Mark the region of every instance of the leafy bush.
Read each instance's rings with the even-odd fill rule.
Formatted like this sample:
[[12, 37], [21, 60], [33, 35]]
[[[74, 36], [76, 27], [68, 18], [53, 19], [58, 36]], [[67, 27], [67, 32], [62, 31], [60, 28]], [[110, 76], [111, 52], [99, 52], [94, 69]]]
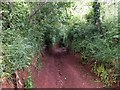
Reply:
[[[101, 80], [106, 84], [110, 85], [115, 82], [116, 78], [117, 77], [113, 78], [111, 77], [115, 77], [111, 75], [120, 71], [120, 68], [117, 68], [120, 66], [118, 58], [119, 56], [119, 52], [118, 48], [119, 44], [118, 29], [117, 15], [117, 11], [114, 15], [109, 15], [109, 19], [101, 19], [100, 16], [98, 16], [101, 20], [102, 23], [100, 23], [101, 31], [99, 29], [97, 24], [93, 23], [88, 20], [86, 20], [89, 22], [76, 21], [75, 24], [72, 25], [68, 31], [67, 35], [68, 35], [66, 39], [67, 41], [67, 43], [72, 51], [77, 52], [83, 53], [82, 54], [84, 59], [83, 62], [93, 62], [93, 61], [97, 63], [94, 69], [95, 69], [94, 71], [99, 77], [100, 75]], [[111, 6], [111, 9], [117, 10], [113, 3]], [[94, 15], [94, 14], [90, 12], [91, 17], [90, 15], [89, 19], [94, 19], [92, 15]], [[108, 11], [107, 14], [111, 12], [112, 11]], [[112, 69], [112, 72], [108, 71]], [[85, 17], [88, 19], [87, 16]], [[111, 80], [112, 78], [113, 82]], [[96, 18], [95, 19], [97, 22]], [[104, 14], [103, 12], [102, 14]], [[108, 18], [107, 16], [106, 18]], [[94, 64], [93, 65], [94, 67]]]
[[[2, 13], [3, 15], [3, 27], [2, 36], [2, 44], [4, 60], [2, 63], [3, 63], [3, 68], [4, 72], [12, 74], [13, 73], [17, 70], [19, 70], [23, 68], [28, 67], [31, 63], [31, 61], [35, 53], [35, 49], [40, 47], [42, 45], [42, 33], [34, 26], [33, 28], [32, 25], [29, 21], [27, 17], [28, 17], [29, 13], [29, 6], [27, 2], [26, 3], [22, 3], [16, 2], [12, 3], [8, 2], [10, 3], [3, 3], [1, 4], [3, 9]], [[39, 52], [41, 51], [38, 48]], [[37, 44], [41, 43], [40, 45]], [[35, 29], [37, 30], [34, 30]]]

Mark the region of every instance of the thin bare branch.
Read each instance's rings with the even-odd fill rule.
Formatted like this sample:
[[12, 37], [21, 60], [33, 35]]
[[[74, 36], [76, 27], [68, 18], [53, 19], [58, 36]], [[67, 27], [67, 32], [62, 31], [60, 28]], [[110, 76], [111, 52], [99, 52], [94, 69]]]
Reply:
[[30, 19], [43, 7], [47, 2], [48, 1], [46, 0], [46, 2], [45, 2], [41, 5], [40, 6], [34, 13], [29, 16], [29, 20]]

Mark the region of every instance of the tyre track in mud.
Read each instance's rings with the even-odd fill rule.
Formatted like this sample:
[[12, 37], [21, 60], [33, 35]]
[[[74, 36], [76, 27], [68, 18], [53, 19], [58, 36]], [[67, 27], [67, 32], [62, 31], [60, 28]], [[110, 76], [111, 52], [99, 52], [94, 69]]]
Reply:
[[59, 49], [58, 52], [57, 50], [54, 54], [54, 59], [55, 65], [57, 69], [57, 79], [56, 84], [58, 88], [62, 88], [62, 87], [64, 83], [64, 81], [62, 77], [63, 77], [62, 68], [63, 70], [63, 65], [62, 56], [62, 52], [61, 54]]

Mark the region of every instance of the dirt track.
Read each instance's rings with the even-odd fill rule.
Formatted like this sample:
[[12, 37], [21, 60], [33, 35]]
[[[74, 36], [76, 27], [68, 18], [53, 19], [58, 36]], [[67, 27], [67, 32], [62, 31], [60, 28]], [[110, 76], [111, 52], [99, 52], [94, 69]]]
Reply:
[[98, 82], [95, 82], [96, 77], [91, 74], [91, 72], [85, 69], [84, 66], [79, 63], [80, 58], [78, 57], [73, 56], [75, 55], [69, 54], [65, 54], [63, 50], [64, 49], [59, 48], [52, 50], [54, 51], [52, 55], [47, 55], [42, 59], [43, 65], [42, 69], [40, 71], [36, 71], [35, 68], [32, 68], [32, 74], [34, 82], [34, 86], [38, 88], [100, 88], [102, 87], [102, 83]]

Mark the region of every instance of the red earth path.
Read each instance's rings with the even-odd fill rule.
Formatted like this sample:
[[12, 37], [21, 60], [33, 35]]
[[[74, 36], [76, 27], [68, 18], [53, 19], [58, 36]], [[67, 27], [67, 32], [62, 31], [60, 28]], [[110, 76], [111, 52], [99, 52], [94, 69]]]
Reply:
[[31, 67], [32, 72], [33, 82], [35, 88], [102, 88], [103, 86], [101, 82], [95, 82], [96, 78], [97, 79], [89, 70], [90, 69], [85, 69], [83, 65], [79, 63], [80, 59], [80, 57], [79, 56], [75, 56], [71, 54], [67, 54], [65, 53], [65, 49], [61, 48], [58, 48], [54, 47], [52, 51], [51, 50], [52, 54], [53, 55], [49, 54], [44, 56], [45, 57], [40, 60], [42, 60], [43, 66], [39, 71], [34, 68]]
[[[90, 69], [85, 67], [81, 64], [79, 63], [80, 61], [80, 55], [74, 56], [76, 55], [70, 54], [68, 54], [64, 51], [67, 51], [63, 48], [58, 48], [54, 47], [51, 51], [51, 54], [45, 54], [43, 58], [40, 59], [42, 63], [42, 68], [39, 70], [38, 70], [33, 66], [31, 64], [30, 69], [32, 73], [33, 84], [35, 88], [102, 88], [103, 86], [103, 85], [94, 74], [90, 72]], [[20, 78], [24, 77], [22, 76], [26, 77], [25, 75], [29, 76], [26, 73], [20, 72], [19, 73]]]

